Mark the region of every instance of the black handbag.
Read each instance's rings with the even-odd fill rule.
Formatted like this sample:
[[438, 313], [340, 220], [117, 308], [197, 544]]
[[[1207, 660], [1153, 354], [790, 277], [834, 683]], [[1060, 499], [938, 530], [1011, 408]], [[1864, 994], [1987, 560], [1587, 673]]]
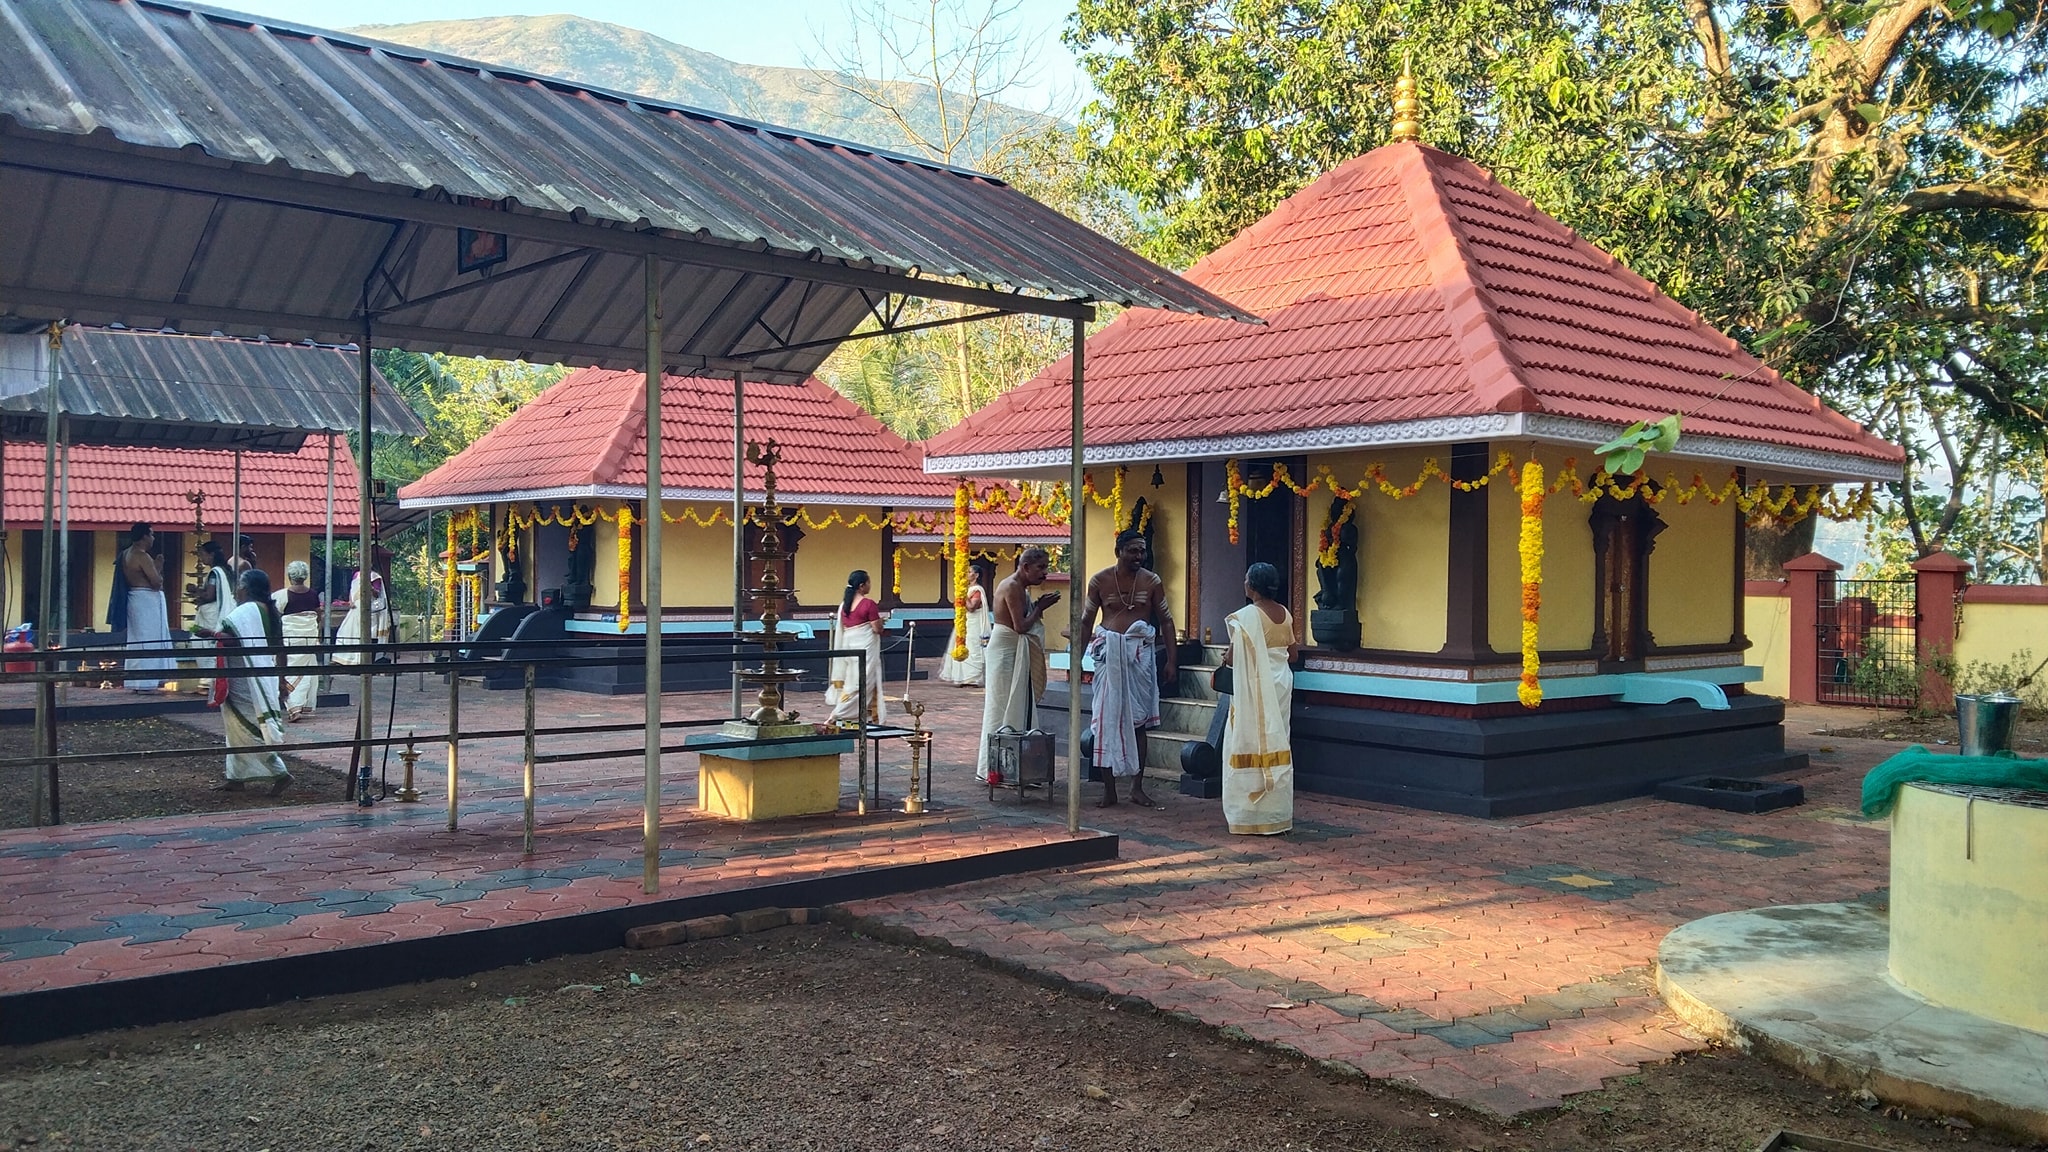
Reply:
[[1231, 666], [1225, 665], [1217, 668], [1212, 672], [1211, 681], [1211, 688], [1220, 695], [1234, 695], [1234, 686]]

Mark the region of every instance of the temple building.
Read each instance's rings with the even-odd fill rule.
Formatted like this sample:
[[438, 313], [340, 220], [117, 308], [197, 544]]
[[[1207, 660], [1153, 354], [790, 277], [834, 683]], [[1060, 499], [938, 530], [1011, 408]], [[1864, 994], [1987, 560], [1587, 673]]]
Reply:
[[[236, 467], [234, 451], [76, 445], [68, 447], [68, 553], [59, 578], [67, 591], [59, 609], [71, 633], [104, 632], [116, 560], [134, 522], [151, 523], [159, 538], [159, 554], [169, 570], [165, 588], [174, 629], [189, 623], [193, 606], [187, 586], [194, 580], [197, 544], [210, 537], [229, 547], [234, 521]], [[328, 445], [325, 437], [311, 437], [295, 452], [245, 451], [241, 457], [240, 531], [252, 540], [256, 562], [282, 588], [288, 561], [313, 561], [322, 548], [328, 517]], [[6, 621], [32, 619], [40, 602], [45, 444], [10, 440], [5, 444]], [[358, 521], [358, 472], [346, 442], [337, 437], [334, 455], [334, 530], [337, 540], [355, 540]], [[347, 578], [353, 567], [337, 565], [337, 585]], [[198, 516], [203, 516], [205, 534], [193, 534]], [[317, 586], [324, 575], [315, 563], [313, 579]]]
[[[1775, 374], [1728, 337], [1467, 161], [1418, 143], [1409, 135], [1338, 166], [1194, 266], [1187, 278], [1265, 317], [1263, 328], [1141, 309], [1124, 313], [1088, 340], [1086, 354], [1087, 566], [1104, 567], [1142, 492], [1154, 503], [1154, 556], [1185, 640], [1221, 639], [1249, 563], [1276, 564], [1307, 648], [1293, 698], [1296, 781], [1307, 790], [1483, 815], [1509, 815], [1642, 793], [1661, 780], [1710, 773], [1751, 774], [1785, 768], [1779, 700], [1749, 694], [1743, 609], [1746, 517], [1804, 515], [1841, 498], [1830, 486], [1897, 479], [1904, 454]], [[1066, 476], [1070, 367], [1064, 359], [925, 446], [934, 475], [1056, 479]], [[1680, 437], [1611, 483], [1593, 450], [1633, 423], [1679, 416]]]
[[[640, 374], [586, 368], [569, 374], [439, 468], [399, 490], [401, 508], [453, 515], [458, 555], [482, 556], [479, 638], [558, 639], [585, 647], [615, 645], [646, 630], [641, 588], [647, 422]], [[785, 517], [782, 583], [795, 589], [791, 625], [820, 642], [851, 570], [869, 572], [873, 597], [892, 614], [887, 628], [899, 636], [916, 623], [916, 652], [935, 661], [951, 630], [950, 541], [954, 484], [923, 472], [921, 452], [821, 381], [793, 385], [746, 384], [743, 434], [749, 441], [775, 440], [782, 448], [776, 486]], [[663, 377], [663, 633], [681, 646], [730, 636], [734, 596], [732, 379]], [[975, 547], [1005, 572], [1022, 545], [1064, 542], [1065, 532], [1048, 524], [976, 513]], [[604, 692], [640, 691], [639, 668], [620, 668], [617, 676], [560, 685]], [[748, 505], [762, 500], [760, 470], [746, 467]], [[668, 684], [701, 686], [686, 667], [676, 667]], [[900, 669], [902, 655], [892, 647], [889, 662]]]

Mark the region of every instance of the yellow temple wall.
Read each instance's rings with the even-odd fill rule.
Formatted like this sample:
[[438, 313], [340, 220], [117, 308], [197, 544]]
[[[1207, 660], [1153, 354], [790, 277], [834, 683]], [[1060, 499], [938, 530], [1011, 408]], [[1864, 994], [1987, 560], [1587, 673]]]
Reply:
[[[95, 630], [106, 631], [110, 629], [106, 616], [113, 589], [113, 569], [123, 543], [123, 533], [111, 531], [94, 532], [92, 600], [89, 620], [71, 622], [72, 628], [89, 627]], [[165, 573], [165, 580], [167, 603], [172, 602], [178, 594], [181, 582], [175, 573]], [[174, 622], [171, 626], [175, 629], [178, 625]], [[171, 560], [165, 557], [166, 565]]]
[[[817, 531], [807, 530], [799, 545], [795, 562], [795, 579], [798, 604], [806, 608], [826, 610], [839, 606], [850, 570], [867, 570], [872, 581], [871, 594], [878, 602], [887, 589], [890, 574], [884, 560], [880, 531], [864, 527], [854, 528], [836, 525]], [[824, 519], [833, 509], [826, 505], [806, 506], [813, 518]], [[841, 513], [849, 518], [863, 510], [844, 508]]]
[[[1594, 555], [1589, 505], [1574, 497], [1569, 488], [1547, 496], [1544, 507], [1543, 597], [1539, 617], [1539, 647], [1548, 651], [1581, 650], [1591, 647], [1594, 624]], [[1488, 489], [1488, 643], [1497, 653], [1518, 653], [1521, 644], [1520, 505], [1519, 482], [1521, 466], [1528, 456], [1521, 454], [1510, 469], [1496, 476]], [[1554, 483], [1563, 468], [1566, 453], [1545, 447], [1536, 452], [1549, 483]], [[1590, 479], [1595, 467], [1579, 466], [1580, 479]]]
[[[1179, 629], [1194, 616], [1189, 601], [1186, 465], [1146, 462], [1129, 465], [1124, 480], [1123, 509], [1127, 520], [1142, 498], [1152, 510], [1153, 568], [1165, 584], [1168, 604]], [[1090, 503], [1086, 517], [1086, 576], [1115, 564], [1115, 539], [1119, 529], [1113, 509]], [[1108, 501], [1115, 481], [1115, 468], [1090, 468], [1099, 496]], [[1155, 489], [1150, 482], [1156, 466], [1165, 482]], [[998, 560], [998, 577], [1008, 574], [1011, 564]], [[1014, 544], [1003, 549], [1013, 556], [1016, 549]]]
[[[943, 559], [919, 559], [905, 558], [901, 566], [901, 600], [911, 604], [931, 604], [946, 596], [946, 578], [950, 572], [950, 565]], [[941, 546], [934, 542], [898, 546], [910, 551], [927, 552], [939, 550]]]
[[[730, 603], [733, 579], [731, 559], [732, 533], [729, 524], [704, 526], [687, 522], [664, 522], [662, 546], [663, 566], [662, 582], [663, 604], [671, 607]], [[706, 519], [719, 506], [705, 503], [667, 502], [669, 516], [681, 515], [686, 507]]]
[[[1358, 606], [1362, 641], [1364, 647], [1411, 652], [1438, 652], [1447, 638], [1449, 526], [1449, 485], [1433, 479], [1417, 495], [1397, 501], [1374, 488], [1359, 494], [1354, 522], [1359, 528]], [[1378, 462], [1394, 485], [1410, 484], [1432, 455], [1448, 467], [1448, 449], [1392, 448], [1362, 452], [1316, 455], [1308, 457], [1308, 475], [1296, 478], [1304, 483], [1318, 475], [1317, 468], [1327, 465], [1345, 487], [1357, 486], [1368, 467]], [[1317, 586], [1314, 574], [1316, 544], [1331, 496], [1321, 489], [1309, 498], [1302, 552], [1307, 601], [1295, 609], [1305, 622]]]
[[[592, 607], [609, 607], [615, 610], [620, 607], [617, 558], [618, 528], [612, 519], [600, 519], [596, 523], [580, 530], [595, 533], [597, 549], [595, 553], [591, 579], [593, 588]], [[609, 515], [615, 515], [620, 501], [607, 501], [593, 504]]]
[[1738, 508], [1732, 500], [1717, 507], [1702, 499], [1682, 506], [1673, 498], [1655, 507], [1666, 526], [1656, 539], [1649, 563], [1648, 627], [1658, 646], [1725, 644], [1735, 629], [1735, 556]]

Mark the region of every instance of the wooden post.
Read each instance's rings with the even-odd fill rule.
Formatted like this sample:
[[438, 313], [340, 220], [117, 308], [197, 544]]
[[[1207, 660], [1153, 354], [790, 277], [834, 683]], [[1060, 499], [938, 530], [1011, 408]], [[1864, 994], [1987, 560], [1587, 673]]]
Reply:
[[1783, 565], [1790, 600], [1788, 646], [1788, 700], [1798, 703], [1817, 703], [1819, 694], [1819, 604], [1823, 580], [1831, 585], [1842, 564], [1816, 552], [1789, 560]]

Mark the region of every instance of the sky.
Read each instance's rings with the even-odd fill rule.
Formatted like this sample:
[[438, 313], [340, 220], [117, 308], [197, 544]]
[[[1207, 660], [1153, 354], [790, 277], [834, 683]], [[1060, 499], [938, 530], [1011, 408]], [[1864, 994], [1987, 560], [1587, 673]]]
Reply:
[[[740, 63], [793, 67], [828, 65], [853, 27], [847, 0], [577, 0], [353, 0], [342, 6], [327, 0], [207, 0], [218, 7], [322, 28], [513, 15], [571, 14], [639, 29]], [[1032, 82], [1018, 86], [1004, 102], [1032, 110], [1070, 116], [1086, 99], [1089, 84], [1060, 37], [1074, 0], [994, 0], [998, 7], [1009, 10], [1009, 25], [1017, 36], [1035, 46], [1036, 68]], [[932, 9], [931, 0], [877, 0], [898, 16], [921, 19]], [[951, 0], [953, 6], [979, 14], [990, 0]]]

